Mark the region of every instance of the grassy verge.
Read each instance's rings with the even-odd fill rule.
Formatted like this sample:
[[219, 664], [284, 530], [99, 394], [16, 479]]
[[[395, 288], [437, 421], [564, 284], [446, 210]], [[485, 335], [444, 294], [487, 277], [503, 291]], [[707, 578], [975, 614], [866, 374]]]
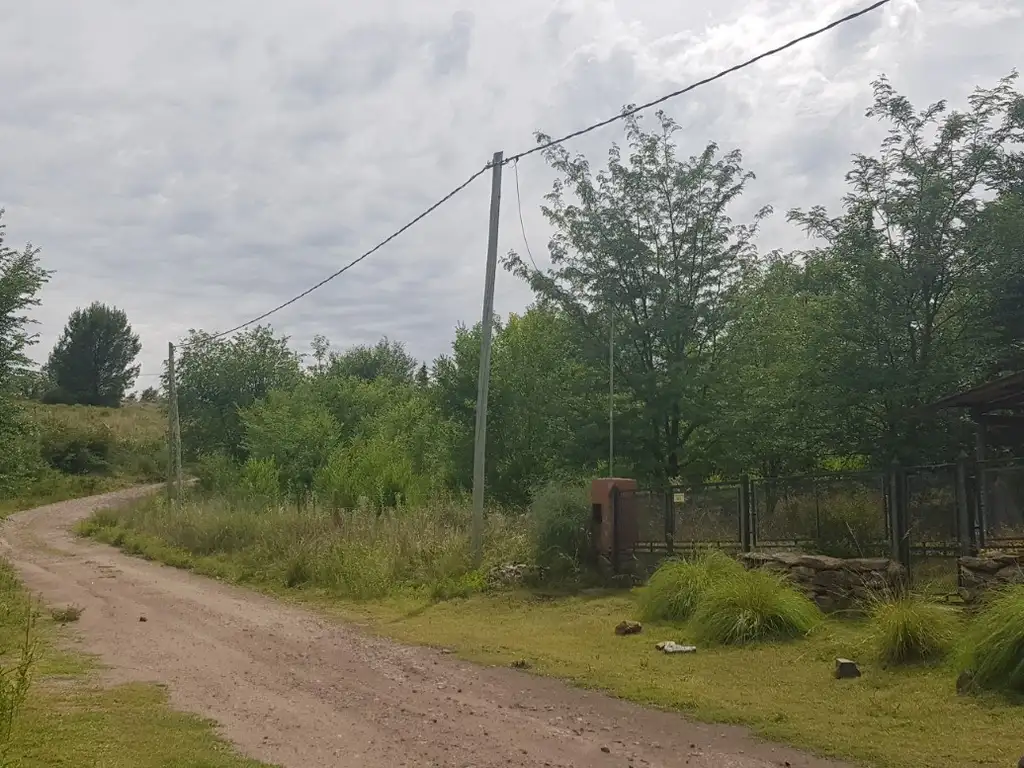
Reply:
[[[169, 710], [164, 692], [159, 686], [134, 684], [103, 688], [90, 680], [94, 665], [88, 658], [59, 651], [54, 643], [61, 631], [43, 611], [35, 626], [38, 654], [32, 682], [23, 710], [15, 722], [8, 758], [23, 768], [99, 766], [106, 768], [257, 768], [262, 764], [236, 756], [229, 746], [215, 737], [210, 722]], [[0, 649], [16, 648], [24, 634], [25, 621], [31, 603], [8, 563], [0, 559]]]
[[21, 510], [75, 498], [102, 493], [161, 479], [165, 465], [165, 416], [157, 406], [146, 404], [125, 405], [122, 409], [63, 405], [45, 405], [35, 402], [22, 404], [21, 409], [28, 423], [38, 466], [0, 501], [0, 518]]
[[[606, 594], [549, 599], [523, 593], [478, 594], [447, 601], [434, 600], [426, 589], [412, 595], [400, 586], [369, 601], [357, 602], [329, 580], [289, 586], [287, 563], [270, 570], [253, 569], [251, 559], [285, 544], [269, 545], [268, 540], [285, 537], [270, 511], [245, 534], [226, 534], [247, 517], [214, 510], [204, 517], [186, 505], [180, 512], [143, 505], [120, 512], [105, 512], [83, 527], [83, 532], [139, 555], [312, 603], [329, 612], [404, 642], [450, 647], [469, 660], [502, 665], [525, 658], [536, 672], [656, 707], [679, 710], [703, 721], [744, 724], [766, 737], [825, 754], [885, 768], [912, 768], [920, 765], [997, 766], [1012, 765], [1021, 755], [1024, 709], [997, 696], [956, 696], [954, 669], [936, 665], [883, 668], [876, 660], [872, 632], [864, 622], [829, 620], [807, 638], [792, 642], [734, 648], [701, 649], [696, 655], [668, 656], [655, 652], [653, 644], [664, 639], [691, 640], [683, 629], [650, 623], [639, 636], [616, 637], [611, 630], [618, 621], [638, 614], [636, 599], [632, 594]], [[834, 681], [830, 675], [837, 655], [859, 660], [864, 676], [857, 680]], [[309, 562], [313, 572], [330, 565], [315, 559]], [[227, 540], [237, 543], [235, 549], [210, 544]]]

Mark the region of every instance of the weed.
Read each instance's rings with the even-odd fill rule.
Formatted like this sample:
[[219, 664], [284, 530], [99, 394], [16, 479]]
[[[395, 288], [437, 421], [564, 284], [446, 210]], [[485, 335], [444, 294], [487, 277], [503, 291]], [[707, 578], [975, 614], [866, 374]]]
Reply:
[[51, 616], [54, 621], [60, 624], [72, 623], [79, 620], [84, 610], [82, 607], [72, 604], [60, 607], [55, 607], [51, 609]]

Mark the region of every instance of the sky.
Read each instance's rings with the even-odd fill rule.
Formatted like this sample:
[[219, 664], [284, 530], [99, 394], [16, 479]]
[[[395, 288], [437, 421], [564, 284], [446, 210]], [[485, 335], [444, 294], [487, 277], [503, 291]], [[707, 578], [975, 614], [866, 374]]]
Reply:
[[[306, 289], [386, 237], [485, 165], [497, 149], [508, 155], [533, 147], [535, 130], [559, 136], [696, 81], [868, 4], [868, 0], [382, 0], [344, 4], [331, 0], [182, 0], [164, 4], [138, 0], [0, 0], [0, 201], [11, 247], [31, 240], [53, 277], [42, 293], [35, 359], [44, 360], [71, 311], [97, 300], [124, 309], [143, 343], [141, 387], [156, 383], [168, 345], [194, 328], [217, 332], [238, 325]], [[785, 210], [820, 203], [837, 208], [852, 153], [877, 148], [881, 127], [865, 118], [873, 79], [883, 73], [919, 107], [941, 98], [961, 106], [975, 86], [991, 86], [1023, 61], [1014, 53], [1024, 35], [1024, 4], [1017, 0], [893, 0], [887, 7], [663, 106], [680, 124], [680, 151], [697, 154], [712, 139], [724, 150], [738, 148], [757, 177], [733, 212], [739, 222], [767, 203], [777, 211], [760, 230], [759, 249], [801, 248], [805, 236], [785, 221]], [[267, 320], [303, 349], [319, 333], [339, 348], [390, 337], [428, 361], [449, 349], [456, 324], [479, 322], [484, 280], [490, 183], [486, 174], [417, 226], [332, 282]], [[543, 268], [550, 230], [538, 207], [556, 177], [537, 153], [518, 164], [522, 228], [512, 165], [504, 168], [498, 253], [529, 246]], [[623, 134], [619, 122], [567, 144], [599, 165]], [[525, 308], [532, 298], [525, 285], [499, 269], [494, 309], [502, 315]]]

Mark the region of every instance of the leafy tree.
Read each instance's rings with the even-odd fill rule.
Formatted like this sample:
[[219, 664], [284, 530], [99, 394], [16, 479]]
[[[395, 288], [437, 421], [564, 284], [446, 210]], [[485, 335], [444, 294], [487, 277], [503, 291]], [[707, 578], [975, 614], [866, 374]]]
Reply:
[[808, 471], [833, 446], [843, 414], [832, 409], [828, 382], [821, 379], [819, 361], [831, 355], [831, 318], [828, 303], [809, 289], [806, 273], [795, 255], [776, 256], [748, 275], [738, 296], [736, 316], [722, 345], [728, 371], [717, 390], [720, 433], [723, 439], [715, 454], [717, 467], [729, 476], [751, 471], [765, 478]]
[[143, 403], [155, 403], [159, 401], [160, 397], [160, 393], [158, 389], [154, 387], [146, 387], [139, 395], [139, 401]]
[[611, 321], [617, 341], [615, 376], [626, 408], [619, 423], [631, 427], [629, 442], [618, 442], [639, 473], [665, 479], [704, 472], [703, 464], [713, 437], [721, 344], [733, 314], [733, 298], [742, 275], [756, 255], [752, 240], [768, 208], [757, 213], [749, 224], [734, 225], [728, 211], [753, 176], [743, 169], [739, 150], [721, 155], [713, 142], [696, 156], [680, 159], [673, 138], [679, 126], [661, 112], [656, 130], [644, 133], [636, 116], [625, 118], [628, 156], [615, 144], [609, 152], [607, 169], [594, 174], [584, 156], [572, 157], [561, 144], [543, 152], [550, 165], [561, 174], [542, 209], [556, 231], [549, 245], [552, 267], [545, 275], [527, 267], [515, 253], [510, 253], [505, 266], [529, 280], [541, 301], [559, 307], [574, 325], [585, 352], [594, 366], [607, 359]]
[[849, 448], [884, 462], [897, 458], [907, 463], [950, 455], [955, 436], [949, 433], [950, 424], [926, 415], [921, 407], [954, 389], [984, 362], [985, 346], [978, 343], [983, 281], [992, 264], [972, 246], [972, 234], [979, 221], [982, 195], [1005, 167], [1006, 144], [1019, 134], [1019, 95], [1013, 89], [1014, 74], [990, 90], [976, 89], [967, 112], [949, 111], [941, 101], [919, 112], [882, 77], [874, 83], [874, 102], [867, 115], [891, 124], [878, 156], [856, 155], [847, 179], [850, 186], [840, 217], [832, 217], [820, 206], [807, 211], [791, 210], [789, 217], [828, 245], [808, 256], [809, 270], [837, 313], [835, 356], [821, 362], [829, 368], [836, 412], [846, 412], [859, 422], [858, 439]]
[[56, 392], [48, 395], [48, 399], [86, 405], [118, 407], [141, 370], [134, 362], [141, 350], [139, 336], [133, 332], [124, 311], [95, 302], [85, 309], [78, 308], [71, 314], [62, 334], [52, 350], [47, 365], [47, 370], [56, 387]]
[[[528, 501], [533, 491], [549, 480], [596, 471], [607, 451], [607, 419], [602, 384], [581, 354], [572, 323], [554, 307], [532, 307], [522, 315], [510, 315], [507, 321], [495, 323], [492, 351], [492, 365], [488, 403], [487, 464], [487, 492], [501, 502], [521, 504]], [[478, 325], [472, 329], [458, 328], [451, 354], [439, 357], [434, 364], [434, 396], [443, 416], [456, 425], [453, 455], [457, 482], [461, 488], [471, 488], [480, 340]]]
[[[247, 456], [239, 410], [252, 405], [273, 390], [290, 390], [302, 379], [299, 355], [289, 349], [287, 336], [277, 337], [269, 327], [259, 326], [247, 330], [230, 339], [214, 338], [209, 334], [193, 330], [182, 344], [176, 366], [177, 389], [183, 451], [191, 457], [206, 453], [225, 453], [243, 461]], [[168, 384], [166, 370], [163, 376], [163, 387], [166, 392]]]
[[25, 313], [31, 308], [39, 304], [38, 293], [52, 274], [40, 266], [38, 258], [39, 249], [29, 244], [19, 251], [7, 247], [4, 242], [6, 225], [2, 221], [4, 210], [0, 207], [0, 392], [7, 390], [11, 377], [32, 363], [23, 352], [37, 341], [37, 335], [29, 332], [29, 326], [34, 322]]
[[383, 377], [399, 382], [408, 383], [413, 381], [417, 365], [416, 359], [407, 353], [402, 342], [392, 341], [385, 337], [372, 346], [364, 345], [356, 346], [340, 354], [334, 355], [330, 362], [329, 373], [335, 376], [349, 376], [370, 381]]

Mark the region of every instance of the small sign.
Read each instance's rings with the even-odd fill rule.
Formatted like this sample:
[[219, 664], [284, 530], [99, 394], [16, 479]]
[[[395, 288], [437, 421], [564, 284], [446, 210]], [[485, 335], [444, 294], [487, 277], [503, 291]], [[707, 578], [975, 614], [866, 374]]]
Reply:
[[685, 493], [679, 492], [675, 492], [673, 496], [673, 500], [675, 504], [681, 504], [685, 503], [686, 497]]

